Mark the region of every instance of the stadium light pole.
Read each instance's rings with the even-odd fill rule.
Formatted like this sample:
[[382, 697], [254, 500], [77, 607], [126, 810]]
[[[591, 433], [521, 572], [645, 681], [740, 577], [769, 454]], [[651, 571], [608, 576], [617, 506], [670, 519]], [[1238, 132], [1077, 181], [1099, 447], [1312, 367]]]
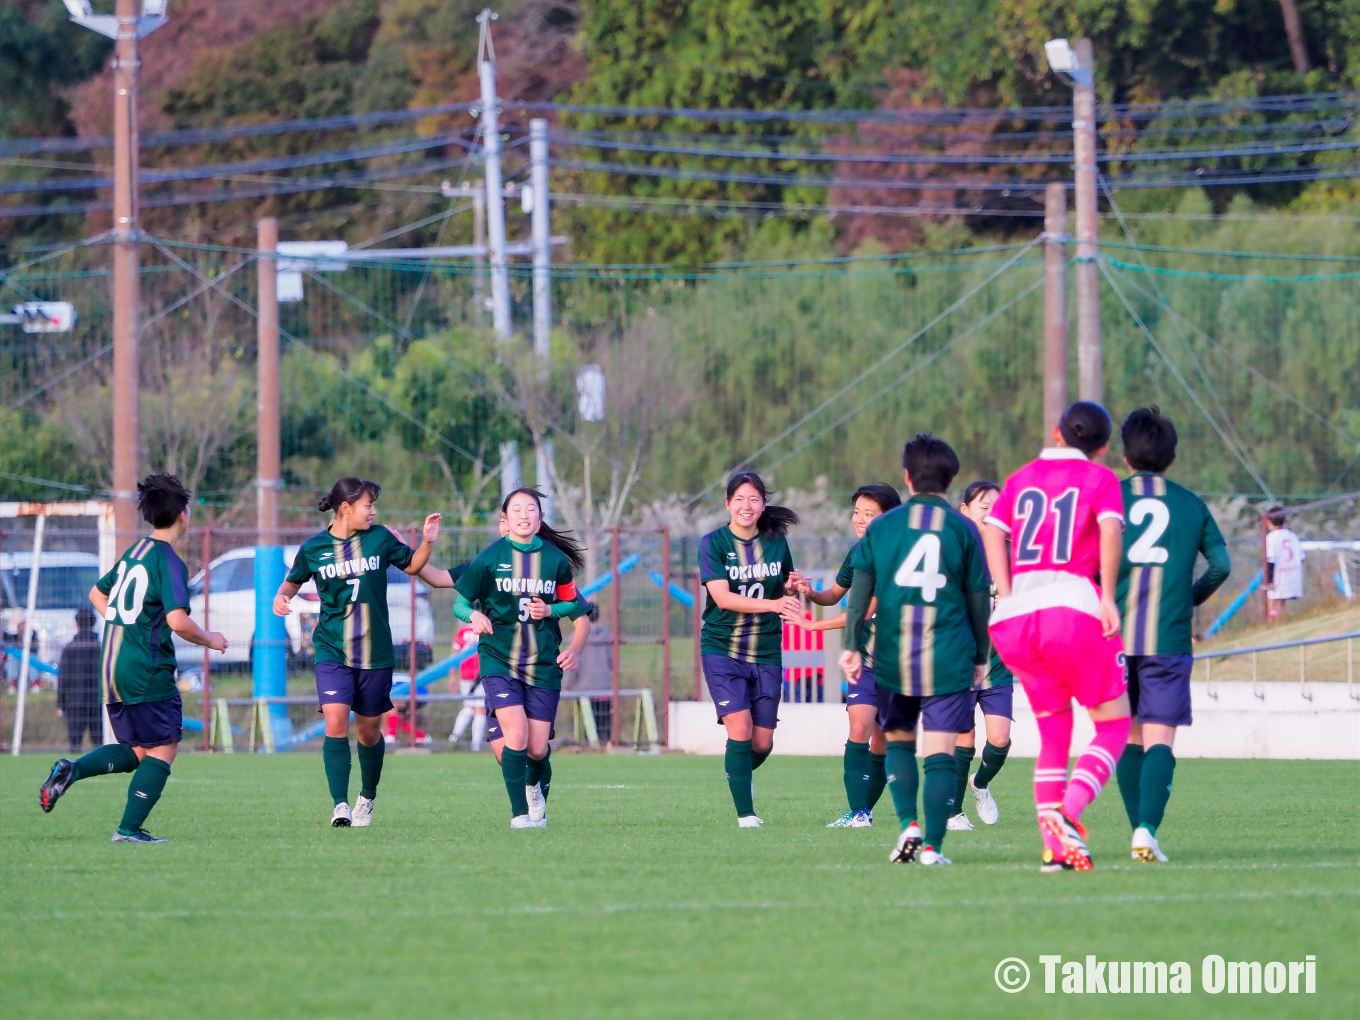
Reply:
[[1045, 256], [1043, 442], [1048, 445], [1067, 402], [1067, 206], [1065, 184], [1053, 182], [1047, 185], [1045, 196]]
[[115, 40], [114, 73], [114, 204], [113, 235], [115, 240], [113, 274], [113, 440], [112, 487], [117, 549], [120, 554], [131, 542], [138, 530], [135, 500], [142, 444], [140, 418], [139, 369], [139, 271], [137, 86], [139, 74], [139, 39], [165, 23], [167, 0], [117, 0], [114, 16], [94, 16], [90, 0], [63, 0], [72, 21]]
[[490, 25], [498, 16], [487, 7], [476, 17], [480, 26], [478, 64], [481, 95], [481, 115], [485, 162], [485, 184], [487, 201], [494, 329], [499, 338], [506, 339], [511, 335], [510, 303], [508, 283], [503, 186], [502, 180], [495, 71], [495, 57]]
[[1049, 66], [1073, 87], [1073, 119], [1077, 257], [1078, 371], [1079, 399], [1101, 402], [1103, 397], [1103, 361], [1099, 295], [1098, 236], [1096, 157], [1097, 146], [1093, 48], [1090, 38], [1080, 38], [1071, 43], [1066, 39], [1049, 40], [1044, 47]]

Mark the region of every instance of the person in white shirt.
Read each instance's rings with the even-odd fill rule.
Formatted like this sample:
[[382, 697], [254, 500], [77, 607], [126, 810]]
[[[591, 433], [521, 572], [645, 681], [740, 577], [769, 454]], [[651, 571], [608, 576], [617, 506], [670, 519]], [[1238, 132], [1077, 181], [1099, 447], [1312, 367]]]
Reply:
[[1272, 505], [1265, 513], [1267, 523], [1265, 581], [1268, 615], [1272, 619], [1279, 618], [1287, 601], [1301, 598], [1303, 593], [1303, 562], [1305, 556], [1298, 536], [1286, 527], [1287, 519], [1284, 508]]

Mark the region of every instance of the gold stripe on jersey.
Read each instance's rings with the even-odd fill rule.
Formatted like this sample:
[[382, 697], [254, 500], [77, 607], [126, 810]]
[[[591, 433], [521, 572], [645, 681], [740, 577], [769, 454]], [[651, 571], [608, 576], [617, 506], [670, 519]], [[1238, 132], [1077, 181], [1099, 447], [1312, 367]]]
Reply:
[[934, 630], [937, 608], [933, 606], [908, 605], [902, 605], [899, 635], [899, 681], [901, 692], [910, 695], [926, 696], [934, 694]]
[[[757, 661], [758, 630], [759, 614], [740, 612], [737, 616], [729, 643], [729, 654], [731, 658], [749, 662]], [[740, 566], [753, 566], [764, 563], [763, 549], [759, 541], [744, 542], [738, 541], [733, 543], [736, 549]], [[757, 582], [761, 585], [762, 596], [764, 592], [763, 582]], [[752, 576], [758, 576], [758, 572], [752, 571]], [[747, 586], [748, 593], [751, 586]]]
[[1165, 477], [1153, 475], [1138, 475], [1131, 478], [1134, 495], [1144, 497], [1165, 497], [1167, 493], [1167, 487]]
[[[511, 676], [525, 683], [534, 684], [539, 648], [536, 620], [517, 620], [508, 655], [508, 668]], [[528, 578], [540, 578], [542, 569], [542, 549], [527, 553], [512, 549], [512, 556], [520, 560], [522, 564], [517, 572], [517, 576]]]
[[106, 630], [111, 629], [103, 649], [101, 669], [106, 703], [122, 702], [116, 683], [116, 665], [125, 633], [122, 627], [111, 624], [106, 620]]
[[926, 504], [915, 504], [910, 507], [908, 521], [908, 528], [919, 531], [924, 530], [938, 532], [943, 532], [946, 514], [943, 508]]
[[132, 558], [139, 561], [143, 559], [148, 552], [154, 547], [154, 541], [149, 538], [143, 538], [134, 548], [132, 554]]
[[1157, 642], [1160, 619], [1160, 608], [1164, 579], [1164, 568], [1160, 566], [1139, 565], [1133, 567], [1129, 572], [1123, 635], [1126, 654], [1135, 655], [1157, 654]]

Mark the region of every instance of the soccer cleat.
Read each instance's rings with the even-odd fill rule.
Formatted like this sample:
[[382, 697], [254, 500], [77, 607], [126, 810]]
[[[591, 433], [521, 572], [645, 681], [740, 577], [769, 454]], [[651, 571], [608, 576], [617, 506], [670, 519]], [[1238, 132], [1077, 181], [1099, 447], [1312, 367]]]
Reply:
[[1168, 863], [1168, 857], [1161, 851], [1155, 836], [1144, 827], [1141, 826], [1134, 831], [1132, 841], [1132, 859], [1148, 863]]
[[375, 801], [360, 794], [353, 809], [351, 825], [355, 827], [366, 827], [371, 826]]
[[872, 826], [872, 815], [868, 810], [851, 811], [847, 810], [840, 818], [825, 826], [829, 828], [866, 828]]
[[974, 827], [964, 812], [960, 812], [950, 817], [947, 821], [947, 831], [972, 831]]
[[936, 865], [949, 865], [953, 863], [932, 847], [927, 846], [922, 849], [919, 855], [918, 863], [925, 866]]
[[75, 769], [73, 760], [63, 758], [55, 760], [48, 778], [40, 788], [40, 802], [42, 809], [45, 813], [50, 813], [58, 799], [64, 794], [75, 779]]
[[140, 828], [127, 834], [120, 829], [115, 831], [111, 841], [115, 843], [160, 844], [169, 843], [168, 839], [154, 837], [144, 830]]
[[1040, 873], [1054, 873], [1075, 870], [1074, 866], [1055, 855], [1051, 849], [1045, 847], [1041, 861]]
[[528, 814], [512, 817], [510, 824], [511, 829], [522, 829], [536, 827], [540, 827], [533, 822]]
[[922, 832], [917, 822], [913, 821], [905, 828], [901, 832], [888, 860], [893, 863], [911, 863], [916, 859], [917, 851], [923, 841]]
[[1081, 824], [1068, 818], [1057, 809], [1047, 809], [1039, 813], [1039, 824], [1042, 832], [1059, 843], [1062, 848], [1061, 854], [1054, 854], [1076, 871], [1090, 871], [1093, 865], [1085, 843], [1086, 830]]
[[345, 801], [335, 805], [330, 825], [333, 827], [349, 827], [353, 824], [353, 820], [349, 806]]
[[763, 824], [762, 819], [755, 815], [739, 816], [738, 822], [739, 828], [758, 828]]
[[535, 784], [531, 786], [526, 785], [526, 796], [528, 807], [528, 816], [536, 825], [541, 822], [545, 823], [546, 817], [546, 800], [542, 792], [541, 784]]
[[977, 812], [980, 820], [987, 825], [995, 825], [999, 819], [999, 810], [989, 788], [977, 788], [974, 784], [974, 777], [970, 775], [968, 781], [968, 785], [973, 795]]

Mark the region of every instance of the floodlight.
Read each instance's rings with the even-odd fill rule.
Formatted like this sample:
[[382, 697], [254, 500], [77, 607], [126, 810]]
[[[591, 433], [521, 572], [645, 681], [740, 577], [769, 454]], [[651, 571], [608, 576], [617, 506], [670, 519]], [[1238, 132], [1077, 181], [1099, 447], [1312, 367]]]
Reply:
[[71, 17], [77, 19], [91, 16], [92, 12], [92, 5], [91, 0], [64, 0], [64, 4], [68, 12]]
[[1072, 74], [1081, 69], [1075, 52], [1066, 38], [1048, 40], [1045, 44], [1045, 54], [1050, 67], [1054, 72]]

